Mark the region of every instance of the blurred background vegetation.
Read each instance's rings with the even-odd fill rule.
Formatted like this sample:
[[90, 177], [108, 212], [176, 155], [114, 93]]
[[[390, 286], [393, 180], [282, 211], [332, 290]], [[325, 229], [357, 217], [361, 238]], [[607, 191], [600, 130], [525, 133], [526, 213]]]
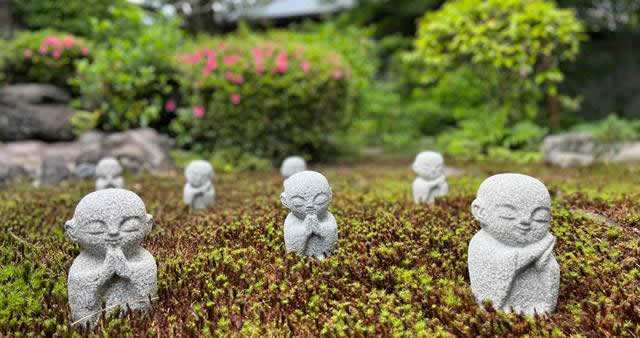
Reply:
[[341, 155], [373, 156], [406, 155], [429, 147], [453, 157], [474, 160], [497, 159], [524, 162], [540, 160], [540, 142], [546, 134], [572, 130], [588, 130], [611, 142], [640, 139], [638, 122], [640, 106], [640, 61], [632, 47], [640, 43], [640, 1], [630, 0], [351, 0], [305, 0], [324, 10], [279, 16], [262, 15], [275, 3], [287, 0], [106, 0], [29, 1], [15, 0], [0, 3], [0, 82], [46, 82], [69, 88], [79, 111], [72, 121], [78, 133], [93, 127], [108, 131], [150, 126], [173, 136], [184, 150], [212, 158], [230, 170], [264, 167], [296, 152], [313, 161], [326, 161]]

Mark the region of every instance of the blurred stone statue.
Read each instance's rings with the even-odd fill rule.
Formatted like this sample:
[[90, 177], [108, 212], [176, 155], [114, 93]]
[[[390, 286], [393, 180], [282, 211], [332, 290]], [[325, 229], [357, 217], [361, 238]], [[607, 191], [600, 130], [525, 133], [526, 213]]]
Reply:
[[443, 157], [437, 152], [426, 151], [418, 154], [416, 157], [412, 167], [417, 176], [413, 183], [413, 194], [415, 203], [425, 203], [429, 204], [434, 202], [436, 198], [446, 195], [448, 192], [448, 186], [444, 174], [444, 166]]
[[281, 174], [285, 179], [295, 174], [306, 170], [306, 162], [302, 157], [298, 156], [290, 156], [285, 159], [282, 163], [280, 170]]
[[107, 157], [99, 161], [97, 165], [95, 170], [96, 180], [96, 190], [99, 190], [111, 188], [123, 188], [124, 182], [122, 175], [123, 170], [118, 160], [112, 157]]
[[214, 175], [214, 171], [211, 165], [208, 161], [200, 160], [194, 160], [189, 164], [185, 170], [186, 183], [183, 190], [183, 197], [184, 203], [195, 209], [204, 209], [215, 202], [215, 190], [212, 181]]

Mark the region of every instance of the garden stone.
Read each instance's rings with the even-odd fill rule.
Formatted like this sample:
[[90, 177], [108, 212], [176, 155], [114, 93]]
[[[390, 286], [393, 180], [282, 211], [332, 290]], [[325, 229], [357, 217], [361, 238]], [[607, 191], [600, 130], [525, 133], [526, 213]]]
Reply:
[[70, 122], [71, 117], [75, 114], [75, 110], [68, 106], [69, 94], [62, 89], [50, 85], [28, 84], [6, 86], [0, 89], [0, 141], [15, 141], [31, 139], [50, 141], [64, 141], [73, 139], [72, 126]]
[[7, 162], [0, 161], [0, 187], [17, 182], [26, 177], [27, 177], [28, 173], [26, 169], [20, 165], [12, 162], [7, 161]]
[[154, 295], [157, 285], [157, 268], [155, 258], [140, 245], [152, 229], [152, 216], [146, 213], [144, 202], [133, 192], [121, 189], [105, 189], [88, 194], [77, 205], [73, 218], [65, 223], [65, 232], [69, 238], [80, 246], [81, 252], [74, 260], [68, 275], [68, 297], [73, 321], [80, 324], [94, 326], [103, 310], [101, 306], [105, 301], [105, 312], [109, 313], [119, 306], [122, 314], [126, 313], [128, 309], [135, 310], [147, 309], [151, 306], [150, 297]]
[[285, 179], [291, 176], [296, 173], [301, 172], [306, 170], [306, 162], [302, 157], [298, 156], [290, 156], [285, 159], [282, 163], [280, 170], [281, 174]]
[[312, 171], [303, 171], [293, 175], [284, 181], [284, 191], [281, 195], [281, 203], [291, 211], [285, 219], [284, 230], [285, 247], [287, 252], [294, 252], [301, 256], [309, 256], [323, 259], [332, 253], [335, 248], [338, 237], [336, 219], [327, 209], [332, 197], [332, 190], [327, 180], [322, 174]]
[[45, 155], [42, 161], [42, 166], [40, 180], [40, 185], [53, 185], [59, 183], [72, 177], [72, 174], [68, 167], [64, 157], [60, 155]]
[[122, 168], [116, 158], [108, 157], [101, 160], [97, 165], [95, 170], [96, 178], [96, 190], [100, 190], [110, 188], [123, 188], [124, 184], [124, 180], [122, 176]]
[[489, 177], [482, 183], [472, 204], [472, 214], [482, 228], [470, 241], [468, 251], [468, 267], [472, 291], [478, 304], [489, 299], [495, 309], [529, 315], [554, 312], [558, 295], [560, 272], [559, 266], [552, 253], [557, 239], [549, 232], [551, 216], [551, 199], [548, 191], [543, 183], [532, 177], [519, 174], [500, 174]]
[[89, 163], [81, 163], [77, 165], [76, 166], [74, 170], [74, 176], [79, 179], [87, 179], [95, 176], [96, 170], [96, 165]]
[[434, 202], [437, 197], [445, 196], [448, 192], [448, 185], [446, 182], [444, 172], [444, 164], [443, 157], [437, 152], [426, 151], [418, 154], [416, 157], [412, 167], [417, 176], [413, 183], [413, 194], [415, 203], [425, 203], [429, 204]]
[[213, 168], [209, 162], [202, 160], [194, 160], [189, 164], [185, 170], [186, 183], [183, 190], [183, 197], [184, 203], [195, 209], [203, 209], [215, 202], [215, 191], [212, 183], [212, 179], [214, 176]]
[[544, 160], [548, 163], [564, 168], [578, 166], [588, 166], [594, 163], [596, 159], [596, 155], [598, 148], [597, 140], [591, 133], [583, 132], [568, 133], [551, 135], [544, 138], [542, 147]]

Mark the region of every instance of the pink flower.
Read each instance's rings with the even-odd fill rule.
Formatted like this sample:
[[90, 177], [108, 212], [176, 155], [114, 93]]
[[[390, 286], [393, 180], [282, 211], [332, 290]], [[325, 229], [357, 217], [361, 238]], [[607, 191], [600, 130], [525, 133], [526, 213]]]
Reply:
[[236, 93], [235, 93], [231, 95], [231, 102], [235, 105], [239, 104], [241, 100], [241, 98], [240, 94]]
[[33, 55], [33, 52], [29, 49], [23, 51], [23, 57], [26, 59], [31, 59]]
[[232, 81], [234, 77], [234, 74], [230, 71], [226, 71], [224, 75], [227, 80]]
[[210, 70], [209, 71], [215, 70], [217, 67], [217, 63], [216, 56], [215, 52], [211, 51], [208, 51], [207, 54], [207, 61], [206, 68]]
[[39, 49], [40, 54], [45, 55], [48, 51], [48, 47], [45, 45], [41, 45]]
[[199, 105], [195, 107], [194, 108], [194, 116], [198, 117], [199, 118], [203, 117], [205, 113], [205, 110], [203, 106]]
[[45, 38], [44, 43], [46, 45], [51, 45], [58, 46], [62, 43], [61, 42], [57, 37], [53, 36], [49, 36]]
[[337, 69], [335, 69], [332, 75], [334, 80], [338, 80], [342, 78], [343, 74], [341, 70]]
[[70, 36], [65, 36], [63, 39], [62, 43], [64, 48], [67, 49], [72, 48], [74, 44], [74, 39]]
[[89, 52], [89, 49], [87, 47], [83, 47], [82, 49], [81, 47], [81, 51], [80, 49], [82, 55], [84, 56], [88, 56]]
[[280, 73], [283, 73], [287, 71], [288, 67], [287, 59], [287, 55], [286, 52], [281, 52], [276, 58], [276, 71]]
[[55, 49], [52, 53], [53, 58], [55, 59], [59, 59], [61, 57], [62, 53], [62, 51], [58, 49]]
[[234, 64], [236, 60], [234, 55], [227, 55], [223, 56], [223, 63], [226, 65], [230, 65]]
[[301, 64], [302, 71], [305, 73], [309, 71], [311, 66], [309, 62], [305, 60]]
[[175, 111], [177, 104], [176, 106], [176, 101], [172, 99], [168, 99], [170, 100], [166, 101], [164, 107], [166, 111], [171, 112]]
[[254, 59], [261, 58], [262, 56], [262, 52], [259, 47], [255, 47], [251, 49], [251, 53]]
[[240, 84], [244, 82], [244, 78], [243, 75], [239, 74], [240, 75], [235, 76], [232, 81], [232, 82], [236, 84]]

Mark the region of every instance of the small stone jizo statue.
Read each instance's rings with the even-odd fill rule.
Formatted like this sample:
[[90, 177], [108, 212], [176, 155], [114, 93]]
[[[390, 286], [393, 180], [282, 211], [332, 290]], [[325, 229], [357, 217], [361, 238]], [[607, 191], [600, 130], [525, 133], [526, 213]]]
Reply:
[[203, 209], [215, 202], [215, 190], [212, 181], [214, 175], [214, 171], [211, 165], [208, 161], [200, 160], [194, 160], [189, 164], [185, 170], [186, 183], [183, 190], [183, 197], [184, 203], [196, 209]]
[[155, 293], [157, 285], [157, 268], [155, 258], [140, 245], [152, 229], [152, 216], [146, 213], [144, 202], [133, 192], [121, 189], [103, 189], [86, 195], [77, 205], [73, 218], [65, 223], [65, 231], [69, 238], [80, 246], [81, 252], [74, 260], [68, 275], [68, 295], [73, 321], [94, 326], [99, 318], [104, 303], [107, 314], [119, 304], [121, 313], [125, 313], [128, 308], [134, 310], [146, 309], [151, 306], [150, 299]]
[[111, 188], [123, 188], [124, 182], [122, 175], [123, 170], [118, 160], [112, 157], [107, 157], [99, 161], [96, 167], [95, 176], [96, 174], [96, 190], [99, 190]]
[[508, 312], [523, 313], [527, 315], [550, 313], [555, 310], [558, 294], [560, 273], [559, 266], [552, 253], [556, 240], [549, 230], [551, 218], [551, 199], [548, 191], [543, 183], [532, 177], [519, 174], [500, 174], [488, 178], [482, 183], [472, 204], [472, 214], [482, 228], [470, 241], [468, 251], [468, 266], [472, 291], [479, 305], [486, 300], [490, 300], [494, 308]]
[[281, 174], [285, 179], [295, 174], [306, 170], [306, 162], [302, 157], [298, 156], [290, 156], [285, 159], [282, 163], [280, 170]]
[[327, 209], [332, 197], [332, 192], [328, 182], [322, 174], [312, 171], [304, 171], [293, 175], [284, 181], [284, 191], [281, 195], [282, 204], [291, 211], [285, 220], [284, 228], [285, 246], [287, 252], [295, 252], [301, 256], [310, 256], [322, 259], [330, 255], [335, 248], [338, 236], [337, 231], [337, 224], [335, 218]]
[[418, 154], [416, 157], [412, 167], [417, 176], [413, 183], [413, 194], [415, 203], [433, 203], [436, 198], [446, 195], [448, 192], [448, 186], [444, 174], [444, 164], [443, 157], [437, 152], [426, 151]]

